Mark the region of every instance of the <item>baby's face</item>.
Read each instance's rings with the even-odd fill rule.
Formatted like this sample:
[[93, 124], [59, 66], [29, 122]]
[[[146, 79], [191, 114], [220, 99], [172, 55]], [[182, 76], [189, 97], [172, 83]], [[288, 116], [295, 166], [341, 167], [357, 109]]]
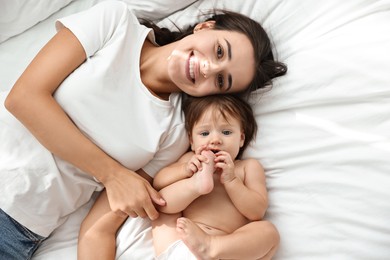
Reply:
[[191, 146], [194, 151], [199, 147], [204, 146], [215, 153], [219, 151], [223, 151], [228, 152], [233, 160], [237, 157], [240, 149], [243, 146], [245, 137], [242, 131], [240, 121], [229, 115], [225, 119], [221, 113], [210, 108], [202, 116], [194, 126], [191, 135]]

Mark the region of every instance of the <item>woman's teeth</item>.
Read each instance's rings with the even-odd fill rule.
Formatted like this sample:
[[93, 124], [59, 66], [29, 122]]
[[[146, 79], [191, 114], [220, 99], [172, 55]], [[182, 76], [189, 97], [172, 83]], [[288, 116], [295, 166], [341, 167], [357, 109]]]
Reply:
[[196, 58], [193, 56], [191, 56], [189, 60], [189, 74], [192, 80], [195, 80], [195, 72], [194, 74], [195, 60]]

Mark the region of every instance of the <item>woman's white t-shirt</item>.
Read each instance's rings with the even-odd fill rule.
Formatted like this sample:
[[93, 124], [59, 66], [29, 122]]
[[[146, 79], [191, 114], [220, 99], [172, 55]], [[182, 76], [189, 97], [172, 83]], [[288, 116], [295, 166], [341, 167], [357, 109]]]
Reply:
[[[54, 97], [81, 131], [105, 152], [128, 168], [135, 171], [141, 168], [152, 177], [163, 167], [177, 160], [188, 149], [188, 141], [184, 126], [184, 117], [181, 110], [181, 94], [172, 93], [168, 101], [160, 99], [151, 94], [141, 81], [140, 72], [140, 54], [142, 45], [147, 37], [153, 42], [154, 35], [151, 29], [139, 24], [137, 19], [123, 2], [105, 1], [83, 12], [66, 17], [56, 22], [57, 30], [64, 26], [70, 29], [80, 41], [87, 55], [87, 60], [68, 77], [55, 92]], [[102, 189], [102, 185], [92, 177], [50, 153], [2, 106], [0, 117], [0, 207], [14, 219], [34, 232], [46, 237], [57, 227], [66, 220], [67, 216], [89, 200], [93, 192]], [[7, 93], [2, 93], [0, 97], [3, 105]]]

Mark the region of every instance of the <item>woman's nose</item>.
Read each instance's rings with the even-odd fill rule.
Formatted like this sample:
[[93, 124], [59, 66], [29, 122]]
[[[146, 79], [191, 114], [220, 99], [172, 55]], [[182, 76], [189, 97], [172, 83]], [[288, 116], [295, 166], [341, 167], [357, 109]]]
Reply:
[[203, 77], [206, 78], [208, 77], [217, 71], [218, 71], [218, 65], [209, 60], [205, 59], [203, 59], [200, 64], [200, 72]]

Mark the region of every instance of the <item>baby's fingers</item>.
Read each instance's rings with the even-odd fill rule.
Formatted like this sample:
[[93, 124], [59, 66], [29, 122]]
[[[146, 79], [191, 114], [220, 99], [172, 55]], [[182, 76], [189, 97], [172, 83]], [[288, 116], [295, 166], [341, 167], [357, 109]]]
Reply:
[[203, 151], [207, 149], [207, 145], [203, 145], [199, 147], [195, 150], [195, 154], [197, 155], [200, 155], [202, 151]]
[[197, 166], [192, 163], [191, 162], [188, 166], [188, 170], [190, 173], [191, 174], [192, 174], [198, 171], [198, 170]]

